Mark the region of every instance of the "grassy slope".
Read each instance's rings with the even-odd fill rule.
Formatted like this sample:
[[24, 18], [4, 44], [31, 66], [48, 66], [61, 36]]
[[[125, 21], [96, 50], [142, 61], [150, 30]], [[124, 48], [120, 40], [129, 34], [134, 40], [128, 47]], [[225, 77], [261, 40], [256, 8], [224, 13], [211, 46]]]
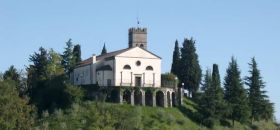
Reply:
[[[113, 104], [115, 107], [119, 107], [124, 110], [129, 111], [133, 109], [137, 109], [140, 111], [142, 120], [143, 129], [149, 129], [149, 130], [161, 128], [161, 129], [174, 130], [208, 130], [208, 128], [203, 127], [191, 120], [190, 114], [196, 111], [195, 106], [196, 108], [196, 104], [186, 99], [184, 99], [184, 101], [183, 105], [179, 108], [160, 108], [146, 107], [125, 105], [121, 105]], [[261, 122], [257, 122], [253, 124], [257, 126], [262, 130], [276, 130], [276, 126], [271, 122], [267, 122], [263, 121]], [[217, 130], [245, 130], [250, 129], [250, 127], [236, 123], [235, 127], [233, 128], [229, 128], [221, 126], [215, 126], [214, 129]]]

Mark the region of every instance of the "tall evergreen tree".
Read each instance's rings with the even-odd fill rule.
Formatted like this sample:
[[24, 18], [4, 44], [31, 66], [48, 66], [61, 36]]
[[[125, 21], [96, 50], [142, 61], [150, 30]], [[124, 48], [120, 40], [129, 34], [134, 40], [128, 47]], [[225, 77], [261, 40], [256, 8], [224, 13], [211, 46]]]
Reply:
[[212, 78], [211, 89], [209, 90], [211, 94], [210, 95], [211, 98], [210, 99], [213, 105], [213, 110], [212, 110], [214, 114], [213, 117], [216, 119], [221, 120], [223, 115], [224, 116], [227, 112], [226, 109], [226, 105], [224, 99], [224, 93], [222, 88], [221, 85], [219, 70], [218, 66], [217, 64], [213, 64]]
[[226, 75], [224, 81], [225, 95], [224, 97], [227, 102], [230, 109], [231, 110], [229, 118], [232, 120], [232, 121], [234, 127], [234, 121], [238, 121], [242, 123], [244, 123], [248, 120], [250, 113], [248, 103], [247, 93], [243, 85], [242, 78], [241, 80], [240, 73], [241, 73], [238, 66], [237, 61], [232, 57], [226, 72]]
[[205, 75], [204, 78], [203, 85], [202, 87], [204, 92], [200, 101], [199, 100], [199, 105], [201, 110], [203, 114], [203, 123], [208, 126], [211, 127], [214, 125], [214, 122], [222, 120], [222, 118], [226, 113], [226, 106], [225, 102], [223, 98], [223, 91], [221, 87], [220, 78], [218, 67], [218, 65], [214, 63], [213, 68], [212, 76], [211, 77], [210, 70], [207, 70]]
[[[26, 69], [28, 74], [26, 75], [28, 76], [27, 83], [28, 89], [27, 91], [30, 98], [30, 102], [33, 103], [37, 103], [38, 97], [38, 89], [39, 91], [42, 87], [43, 89], [43, 82], [49, 77], [48, 74], [47, 68], [48, 64], [48, 52], [42, 46], [41, 48], [40, 46], [38, 54], [36, 51], [33, 55], [30, 56], [29, 61], [33, 63]], [[43, 96], [42, 94], [41, 96]]]
[[66, 43], [66, 47], [64, 53], [63, 51], [62, 60], [62, 64], [64, 67], [65, 73], [68, 75], [66, 76], [70, 76], [70, 74], [73, 70], [75, 66], [74, 62], [75, 60], [73, 58], [73, 46], [72, 39], [69, 39]]
[[101, 54], [102, 55], [103, 55], [107, 53], [107, 51], [105, 43], [104, 44]]
[[29, 61], [33, 63], [34, 64], [30, 65], [27, 69], [28, 75], [28, 86], [32, 86], [31, 82], [35, 83], [36, 82], [39, 80], [43, 80], [47, 78], [48, 73], [47, 70], [48, 58], [48, 54], [47, 50], [42, 47], [39, 48], [39, 53], [35, 52], [34, 54], [30, 56]]
[[210, 88], [212, 83], [212, 79], [211, 70], [209, 69], [207, 69], [204, 76], [203, 77], [202, 85], [201, 90], [204, 92], [208, 90], [210, 89], [208, 88]]
[[184, 85], [185, 88], [188, 89], [190, 95], [196, 96], [194, 94], [197, 92], [200, 84], [201, 78], [201, 70], [198, 59], [198, 55], [196, 53], [195, 41], [191, 38], [192, 39], [185, 39], [183, 43], [183, 47], [181, 48], [181, 52], [180, 75], [180, 81], [185, 84]]
[[81, 62], [82, 58], [81, 60], [81, 46], [78, 44], [74, 46], [73, 52], [73, 56], [75, 59], [75, 64], [79, 64], [77, 63]]
[[[264, 115], [273, 115], [273, 107], [271, 103], [269, 103], [268, 96], [266, 95], [266, 91], [263, 90], [265, 86], [261, 76], [260, 71], [258, 68], [255, 58], [252, 58], [251, 63], [249, 63], [250, 69], [249, 71], [250, 75], [245, 78], [246, 80], [245, 84], [249, 87], [249, 102], [251, 110], [251, 119], [252, 123], [254, 120], [260, 120], [263, 116]], [[272, 116], [267, 116], [265, 117], [270, 117], [271, 120]], [[267, 105], [269, 106], [266, 106]]]
[[176, 39], [175, 44], [175, 45], [173, 53], [173, 59], [172, 63], [171, 72], [172, 73], [176, 75], [178, 77], [180, 73], [180, 52], [178, 42]]

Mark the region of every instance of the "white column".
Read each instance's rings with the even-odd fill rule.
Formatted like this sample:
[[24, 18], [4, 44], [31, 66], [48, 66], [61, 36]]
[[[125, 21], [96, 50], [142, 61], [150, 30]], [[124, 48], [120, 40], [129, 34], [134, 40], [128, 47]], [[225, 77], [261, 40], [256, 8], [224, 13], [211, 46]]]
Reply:
[[119, 73], [121, 73], [121, 77], [120, 86], [122, 86], [122, 80], [123, 76], [122, 75], [122, 71]]
[[153, 87], [155, 87], [155, 73], [153, 73]]
[[143, 73], [143, 88], [145, 85], [145, 73]]

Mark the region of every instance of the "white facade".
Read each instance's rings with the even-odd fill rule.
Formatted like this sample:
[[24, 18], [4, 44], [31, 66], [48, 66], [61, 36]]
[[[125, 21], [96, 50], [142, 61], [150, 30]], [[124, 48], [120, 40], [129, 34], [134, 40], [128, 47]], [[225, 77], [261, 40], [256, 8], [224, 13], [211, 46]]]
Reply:
[[161, 87], [161, 58], [146, 50], [139, 47], [130, 48], [117, 51], [98, 56], [94, 56], [86, 60], [81, 62], [81, 64], [74, 69], [74, 84], [77, 85], [99, 84], [99, 86], [129, 86], [152, 87]]

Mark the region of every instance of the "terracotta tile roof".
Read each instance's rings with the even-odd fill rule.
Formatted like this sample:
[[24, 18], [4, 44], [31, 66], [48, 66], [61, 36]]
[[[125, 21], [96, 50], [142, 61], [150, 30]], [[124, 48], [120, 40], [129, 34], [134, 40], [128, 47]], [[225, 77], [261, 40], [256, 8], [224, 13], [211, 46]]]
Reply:
[[[113, 57], [126, 51], [132, 49], [136, 47], [131, 47], [133, 48], [128, 48], [115, 51], [105, 54], [101, 55], [99, 55], [96, 57], [96, 61], [102, 60], [106, 58]], [[90, 58], [89, 58], [85, 60], [80, 62], [76, 67], [86, 66], [87, 65], [91, 64], [93, 59], [92, 58], [91, 56]], [[155, 56], [161, 59], [162, 58], [149, 51], [142, 48], [140, 48]]]
[[[115, 51], [108, 53], [107, 54], [99, 55], [96, 57], [96, 61], [98, 61], [106, 58], [115, 56], [126, 51], [130, 49], [133, 49], [131, 48], [125, 48], [127, 49], [123, 49]], [[91, 64], [93, 59], [91, 58], [93, 57], [91, 57], [87, 59], [82, 61], [79, 63], [78, 63], [77, 67], [83, 66]]]
[[97, 56], [96, 59], [97, 61], [100, 60], [110, 57], [115, 56], [126, 51], [130, 49], [133, 49], [131, 48], [125, 48], [127, 49], [123, 49], [115, 51], [105, 54]]

